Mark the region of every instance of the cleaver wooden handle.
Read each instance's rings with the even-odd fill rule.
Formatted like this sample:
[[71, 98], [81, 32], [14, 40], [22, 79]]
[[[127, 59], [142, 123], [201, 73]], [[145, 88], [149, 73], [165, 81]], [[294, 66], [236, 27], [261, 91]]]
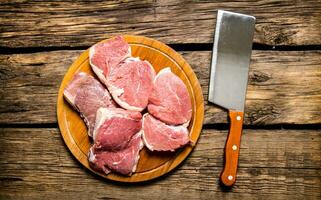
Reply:
[[231, 186], [235, 183], [238, 161], [239, 154], [242, 129], [243, 119], [244, 114], [245, 113], [236, 111], [230, 110], [229, 111], [230, 123], [230, 128], [228, 136], [225, 147], [225, 163], [224, 168], [221, 174], [221, 182], [226, 186]]

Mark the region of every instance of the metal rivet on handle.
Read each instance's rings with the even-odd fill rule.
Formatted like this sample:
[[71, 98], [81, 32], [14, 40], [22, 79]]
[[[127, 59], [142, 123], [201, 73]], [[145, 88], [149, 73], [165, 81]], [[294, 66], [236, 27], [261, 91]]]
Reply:
[[228, 178], [229, 180], [233, 180], [233, 176], [229, 175]]
[[239, 122], [241, 120], [241, 116], [237, 116], [236, 118]]
[[233, 145], [232, 148], [234, 151], [237, 150], [237, 145]]

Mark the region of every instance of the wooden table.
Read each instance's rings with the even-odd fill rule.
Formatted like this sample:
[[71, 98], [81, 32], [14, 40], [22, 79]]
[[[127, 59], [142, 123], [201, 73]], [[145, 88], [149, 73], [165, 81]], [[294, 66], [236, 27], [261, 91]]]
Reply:
[[[196, 1], [150, 1], [84, 2], [3, 0], [0, 4], [0, 137], [0, 199], [210, 199], [321, 199], [321, 193], [321, 1], [315, 1], [227, 1], [220, 3]], [[194, 69], [201, 83], [205, 100], [207, 96], [210, 59], [217, 9], [224, 9], [254, 15], [257, 19], [246, 105], [245, 128], [243, 132], [237, 183], [229, 192], [218, 184], [220, 172], [223, 166], [223, 150], [228, 128], [226, 111], [206, 102], [205, 120], [201, 137], [194, 151], [183, 164], [169, 174], [156, 180], [139, 184], [122, 184], [102, 179], [82, 167], [73, 157], [64, 144], [58, 128], [56, 114], [56, 102], [59, 85], [65, 72], [76, 57], [84, 50], [96, 42], [117, 34], [136, 34], [151, 37], [166, 43], [181, 53]]]

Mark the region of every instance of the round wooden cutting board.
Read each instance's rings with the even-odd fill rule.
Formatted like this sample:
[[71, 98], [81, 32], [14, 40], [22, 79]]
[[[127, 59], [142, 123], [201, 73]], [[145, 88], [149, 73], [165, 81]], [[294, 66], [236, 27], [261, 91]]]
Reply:
[[77, 112], [63, 99], [63, 92], [66, 86], [72, 78], [74, 74], [81, 71], [94, 75], [89, 64], [89, 50], [84, 51], [77, 60], [73, 63], [64, 77], [59, 90], [57, 105], [57, 113], [58, 121], [61, 133], [66, 144], [76, 159], [80, 162], [87, 168], [97, 174], [108, 179], [124, 182], [137, 182], [144, 181], [156, 178], [169, 172], [181, 163], [191, 152], [199, 137], [201, 132], [204, 114], [204, 104], [202, 92], [198, 79], [189, 65], [181, 55], [166, 45], [156, 40], [140, 36], [123, 36], [131, 46], [132, 56], [149, 61], [157, 72], [166, 67], [170, 67], [173, 73], [177, 75], [183, 80], [187, 87], [191, 98], [193, 110], [192, 119], [188, 128], [190, 132], [190, 136], [192, 144], [172, 153], [164, 152], [159, 153], [155, 152], [151, 152], [144, 147], [140, 154], [140, 158], [136, 172], [129, 176], [124, 176], [113, 173], [107, 175], [97, 172], [90, 168], [87, 156], [91, 143], [87, 134], [87, 128]]

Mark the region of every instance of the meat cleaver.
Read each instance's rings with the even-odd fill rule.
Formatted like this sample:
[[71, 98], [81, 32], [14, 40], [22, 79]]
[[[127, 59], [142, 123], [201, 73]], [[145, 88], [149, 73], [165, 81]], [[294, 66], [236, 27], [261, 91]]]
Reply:
[[225, 165], [220, 177], [223, 184], [227, 186], [231, 186], [235, 183], [240, 145], [241, 136], [244, 113], [245, 100], [248, 78], [249, 67], [251, 54], [255, 23], [255, 17], [221, 10], [218, 10], [216, 27], [211, 66], [208, 101], [227, 109], [229, 113], [230, 123], [230, 128], [225, 148]]

